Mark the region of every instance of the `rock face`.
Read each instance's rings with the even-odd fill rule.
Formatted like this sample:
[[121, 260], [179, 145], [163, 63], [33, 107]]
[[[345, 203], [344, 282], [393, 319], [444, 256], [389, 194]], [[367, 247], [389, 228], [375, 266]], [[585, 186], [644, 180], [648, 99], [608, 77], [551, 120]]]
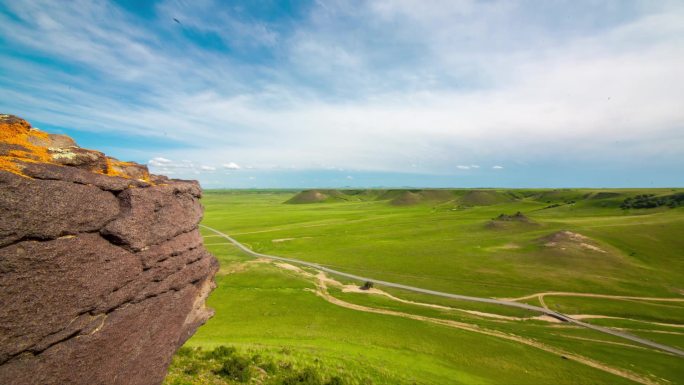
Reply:
[[198, 227], [202, 214], [198, 182], [173, 180], [148, 174], [146, 166], [116, 160], [99, 152], [80, 148], [69, 137], [48, 134], [35, 130], [25, 121], [11, 115], [0, 115], [0, 384], [158, 384], [162, 382], [173, 354], [213, 313], [203, 305], [214, 285], [213, 278], [219, 263], [204, 249]]

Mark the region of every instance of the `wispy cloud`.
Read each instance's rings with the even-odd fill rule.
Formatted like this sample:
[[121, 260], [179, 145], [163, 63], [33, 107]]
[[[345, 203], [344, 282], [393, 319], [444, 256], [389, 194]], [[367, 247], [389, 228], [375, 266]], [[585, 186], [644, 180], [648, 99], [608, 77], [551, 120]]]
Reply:
[[0, 45], [1, 108], [42, 123], [94, 133], [118, 133], [176, 144], [173, 149], [152, 151], [149, 167], [179, 175], [212, 174], [206, 167], [236, 170], [241, 166], [225, 160], [225, 155], [257, 169], [316, 169], [325, 164], [334, 169], [442, 174], [478, 169], [478, 164], [548, 163], [629, 165], [639, 158], [648, 158], [659, 164], [684, 166], [684, 111], [681, 107], [684, 85], [684, 6], [677, 2], [616, 1], [530, 4], [516, 1], [388, 1], [356, 2], [336, 1], [302, 2], [295, 11], [264, 17], [216, 1], [204, 0], [190, 4], [169, 0], [159, 1], [146, 16], [111, 3], [80, 0], [60, 3], [38, 0], [16, 2], [0, 0]]
[[171, 165], [172, 161], [168, 159], [161, 157], [157, 157], [150, 160], [149, 159], [148, 165], [156, 167], [167, 167]]
[[228, 162], [230, 163], [226, 163], [222, 164], [222, 167], [226, 169], [233, 170], [237, 170], [242, 168], [236, 163], [234, 162]]

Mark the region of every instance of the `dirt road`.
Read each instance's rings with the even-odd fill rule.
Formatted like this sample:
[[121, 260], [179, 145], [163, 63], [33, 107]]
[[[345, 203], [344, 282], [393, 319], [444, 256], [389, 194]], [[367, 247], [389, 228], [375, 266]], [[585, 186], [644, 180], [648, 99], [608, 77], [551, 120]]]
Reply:
[[476, 297], [442, 292], [426, 289], [364, 277], [335, 270], [313, 263], [290, 258], [269, 255], [255, 252], [231, 237], [213, 228], [201, 224], [200, 227], [204, 228], [226, 239], [246, 253], [257, 258], [266, 258], [308, 267], [321, 271], [361, 282], [371, 281], [376, 285], [395, 288], [424, 294], [460, 300], [501, 305], [511, 307], [520, 308], [544, 314], [566, 322], [629, 340], [649, 347], [658, 349], [678, 356], [684, 358], [684, 351], [676, 348], [658, 343], [620, 331], [583, 322], [561, 313], [559, 313], [550, 309], [509, 300], [490, 298]]

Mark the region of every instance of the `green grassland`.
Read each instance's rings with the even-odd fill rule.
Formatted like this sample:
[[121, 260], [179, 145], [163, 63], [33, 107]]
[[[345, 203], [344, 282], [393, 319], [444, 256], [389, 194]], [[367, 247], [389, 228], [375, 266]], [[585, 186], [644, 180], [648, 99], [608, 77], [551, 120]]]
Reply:
[[[569, 314], [602, 316], [611, 318], [585, 318], [585, 322], [618, 328], [655, 341], [682, 348], [684, 335], [684, 303], [622, 297], [684, 298], [684, 208], [664, 206], [644, 209], [621, 209], [624, 199], [642, 194], [668, 197], [681, 191], [669, 189], [633, 190], [482, 190], [321, 190], [299, 193], [290, 191], [207, 191], [203, 200], [206, 210], [203, 223], [230, 235], [256, 251], [313, 262], [358, 275], [452, 293], [497, 298], [524, 298], [519, 301], [544, 306]], [[166, 384], [298, 383], [391, 384], [555, 384], [684, 383], [683, 359], [591, 330], [536, 318], [538, 314], [514, 308], [446, 299], [380, 287], [387, 294], [350, 292], [335, 284], [322, 290], [315, 271], [296, 271], [265, 262], [256, 263], [221, 238], [204, 231], [206, 247], [219, 258], [222, 267], [208, 304], [217, 314], [186, 343], [203, 351], [185, 351], [175, 359]], [[249, 363], [250, 379], [218, 375], [220, 362], [204, 365], [195, 364], [219, 346], [230, 346]], [[536, 293], [563, 292], [567, 295], [547, 294], [538, 299]], [[617, 297], [572, 296], [576, 293]], [[306, 377], [315, 372], [317, 379]]]

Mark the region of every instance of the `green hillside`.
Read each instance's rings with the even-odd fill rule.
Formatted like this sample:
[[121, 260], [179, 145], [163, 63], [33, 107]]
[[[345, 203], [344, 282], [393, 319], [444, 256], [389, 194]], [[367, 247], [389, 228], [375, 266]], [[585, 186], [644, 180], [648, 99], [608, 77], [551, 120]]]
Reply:
[[[282, 204], [303, 194], [276, 191], [262, 192], [207, 191], [205, 224], [232, 236], [255, 251], [309, 261], [364, 276], [446, 292], [485, 297], [508, 298], [580, 316], [586, 322], [612, 327], [680, 349], [684, 348], [684, 238], [684, 208], [664, 206], [645, 209], [619, 208], [626, 199], [642, 195], [665, 196], [678, 192], [670, 190], [392, 190], [318, 191], [328, 198], [305, 205]], [[355, 288], [363, 282], [350, 282], [281, 264], [253, 260], [209, 231], [205, 233], [205, 245], [220, 258], [222, 268], [209, 304], [217, 313], [186, 345], [205, 349], [201, 353], [184, 353], [196, 358], [178, 357], [166, 383], [240, 383], [215, 373], [222, 362], [212, 361], [195, 372], [187, 368], [217, 346], [235, 347], [235, 355], [249, 360], [250, 383], [439, 384], [517, 383], [521, 384], [606, 383], [678, 384], [684, 376], [682, 358], [580, 327], [554, 322], [531, 312], [499, 306], [452, 300], [379, 287], [366, 293]], [[409, 204], [395, 204], [398, 198], [418, 197]]]

